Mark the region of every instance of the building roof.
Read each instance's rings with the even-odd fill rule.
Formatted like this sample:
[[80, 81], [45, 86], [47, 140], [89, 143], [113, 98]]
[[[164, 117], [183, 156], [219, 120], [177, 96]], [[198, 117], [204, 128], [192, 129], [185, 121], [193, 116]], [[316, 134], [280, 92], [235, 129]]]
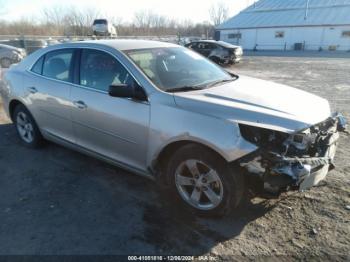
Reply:
[[[350, 0], [269, 0], [261, 0], [247, 8], [238, 14], [217, 27], [217, 29], [233, 29], [256, 28], [284, 27], [287, 26], [311, 26], [334, 25], [350, 25]], [[309, 1], [308, 8], [306, 8], [308, 3]]]

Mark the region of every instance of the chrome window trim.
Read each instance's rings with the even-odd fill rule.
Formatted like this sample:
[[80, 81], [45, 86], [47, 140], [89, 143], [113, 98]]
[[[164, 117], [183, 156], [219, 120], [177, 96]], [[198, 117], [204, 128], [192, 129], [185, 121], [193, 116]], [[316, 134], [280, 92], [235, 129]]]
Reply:
[[[71, 83], [71, 82], [47, 77], [43, 75], [43, 70], [45, 62], [46, 55], [52, 52], [65, 50], [66, 49], [76, 49], [72, 47], [66, 47], [64, 48], [58, 49], [54, 49], [46, 52], [42, 54], [31, 64], [30, 69], [26, 69], [26, 71], [34, 74], [37, 75], [44, 77], [48, 79], [54, 80], [61, 81], [65, 83]], [[41, 74], [38, 74], [32, 71], [32, 70], [35, 65], [41, 58], [44, 58], [42, 66]], [[72, 57], [73, 59], [73, 55], [72, 53]], [[74, 51], [73, 52], [74, 54]]]
[[[108, 95], [109, 96], [108, 92], [84, 86], [73, 83], [55, 79], [47, 77], [44, 76], [36, 73], [29, 70], [26, 70], [27, 72], [32, 74], [38, 77], [41, 77], [47, 80], [53, 81], [64, 84], [67, 84], [71, 86], [83, 89], [94, 92]], [[131, 98], [119, 98], [121, 99], [128, 100], [132, 101], [136, 103], [140, 103], [148, 105], [150, 104], [148, 100], [146, 101], [142, 101], [134, 100]]]
[[79, 84], [71, 83], [73, 82], [65, 81], [48, 77], [45, 76], [41, 74], [38, 74], [32, 71], [31, 70], [38, 60], [42, 57], [51, 52], [59, 50], [70, 49], [87, 49], [96, 50], [108, 53], [109, 54], [117, 60], [127, 71], [133, 78], [136, 82], [143, 90], [146, 94], [147, 98], [147, 101], [137, 101], [130, 98], [126, 98], [126, 99], [131, 100], [135, 102], [146, 104], [149, 104], [148, 95], [147, 93], [140, 83], [134, 75], [134, 74], [130, 72], [129, 68], [122, 62], [112, 53], [109, 51], [103, 49], [92, 47], [66, 47], [64, 48], [51, 50], [43, 54], [37, 59], [32, 64], [26, 71], [31, 74], [41, 77], [48, 80], [55, 81], [61, 83], [68, 84], [72, 86], [84, 89], [95, 92], [109, 95], [108, 92], [89, 87], [84, 86]]

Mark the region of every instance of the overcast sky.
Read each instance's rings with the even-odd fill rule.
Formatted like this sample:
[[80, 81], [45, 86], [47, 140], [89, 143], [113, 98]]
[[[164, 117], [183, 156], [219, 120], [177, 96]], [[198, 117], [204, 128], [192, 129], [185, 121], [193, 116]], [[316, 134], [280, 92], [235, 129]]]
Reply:
[[254, 2], [254, 0], [142, 0], [59, 0], [0, 0], [0, 19], [11, 20], [16, 20], [22, 17], [35, 17], [42, 14], [41, 10], [46, 7], [55, 6], [60, 6], [67, 7], [74, 6], [78, 8], [80, 7], [95, 8], [101, 11], [101, 13], [109, 17], [120, 17], [124, 21], [131, 21], [135, 12], [142, 10], [151, 10], [156, 13], [181, 20], [185, 19], [189, 19], [195, 22], [201, 22], [209, 20], [208, 10], [210, 6], [216, 3], [221, 2], [225, 3], [230, 9], [230, 16], [235, 14]]

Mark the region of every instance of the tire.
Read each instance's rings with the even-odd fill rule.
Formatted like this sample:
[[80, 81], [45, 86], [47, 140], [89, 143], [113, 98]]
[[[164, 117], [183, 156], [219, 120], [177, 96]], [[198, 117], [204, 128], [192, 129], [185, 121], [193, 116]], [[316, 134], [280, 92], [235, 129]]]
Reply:
[[179, 148], [170, 159], [166, 168], [166, 174], [169, 186], [168, 189], [172, 196], [176, 196], [176, 200], [182, 203], [183, 206], [201, 216], [216, 217], [220, 217], [229, 213], [238, 206], [242, 198], [244, 190], [244, 181], [242, 176], [239, 172], [235, 172], [226, 161], [214, 152], [202, 146], [195, 144], [190, 144]]
[[30, 148], [39, 148], [43, 143], [43, 138], [37, 125], [34, 119], [30, 113], [25, 107], [24, 105], [20, 104], [16, 106], [16, 107], [13, 114], [13, 118], [15, 127], [22, 144]]
[[2, 68], [9, 68], [12, 63], [11, 59], [4, 57], [6, 58], [2, 58], [0, 62]]

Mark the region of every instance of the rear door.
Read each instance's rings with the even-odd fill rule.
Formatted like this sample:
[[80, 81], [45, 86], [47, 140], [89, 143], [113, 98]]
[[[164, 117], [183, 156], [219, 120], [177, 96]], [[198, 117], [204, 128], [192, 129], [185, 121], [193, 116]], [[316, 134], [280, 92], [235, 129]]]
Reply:
[[29, 108], [33, 109], [35, 118], [39, 124], [40, 128], [52, 135], [71, 142], [75, 142], [71, 120], [71, 112], [72, 105], [70, 97], [70, 93], [72, 85], [73, 67], [74, 56], [75, 52], [74, 49], [62, 49], [49, 52], [40, 58], [36, 63], [31, 70], [32, 75], [29, 80], [24, 83], [28, 96], [27, 96]]
[[143, 171], [146, 171], [146, 162], [149, 124], [150, 118], [150, 104], [146, 101], [138, 101], [126, 98], [111, 97], [108, 93], [109, 86], [112, 84], [126, 84], [133, 85], [135, 80], [125, 67], [112, 55], [103, 51], [91, 49], [83, 49], [81, 52], [79, 76], [77, 81], [77, 85], [72, 89], [72, 99], [75, 106], [72, 111], [72, 119], [78, 145], [88, 150], [92, 151], [110, 159]]
[[199, 42], [197, 46], [197, 52], [198, 52], [204, 56], [208, 57], [213, 47], [213, 45], [209, 43], [203, 42]]

